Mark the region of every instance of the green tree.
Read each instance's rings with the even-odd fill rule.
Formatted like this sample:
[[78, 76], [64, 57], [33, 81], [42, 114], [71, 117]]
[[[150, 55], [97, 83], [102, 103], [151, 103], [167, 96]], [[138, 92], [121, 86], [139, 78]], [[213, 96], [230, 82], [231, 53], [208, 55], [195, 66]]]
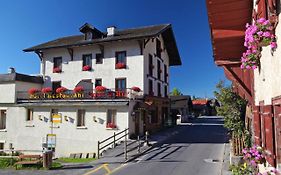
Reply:
[[173, 88], [172, 92], [169, 94], [174, 96], [178, 96], [182, 95], [181, 91], [177, 88]]
[[233, 92], [231, 86], [225, 86], [224, 81], [220, 81], [216, 86], [217, 90], [213, 92], [220, 104], [220, 107], [217, 107], [217, 114], [224, 117], [224, 126], [230, 131], [232, 135], [237, 136], [241, 136], [241, 134], [245, 133], [244, 123], [245, 113], [247, 101], [240, 97], [240, 96]]

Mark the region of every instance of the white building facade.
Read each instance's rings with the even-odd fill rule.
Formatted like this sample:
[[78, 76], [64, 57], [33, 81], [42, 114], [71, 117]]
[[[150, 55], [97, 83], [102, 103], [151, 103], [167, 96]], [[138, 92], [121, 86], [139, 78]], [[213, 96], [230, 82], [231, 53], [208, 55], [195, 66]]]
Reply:
[[[175, 65], [180, 65], [181, 63], [171, 25], [159, 25], [130, 29], [118, 30], [114, 27], [107, 28], [107, 32], [102, 32], [87, 23], [80, 28], [81, 35], [60, 38], [23, 50], [27, 52], [37, 53], [41, 61], [40, 75], [36, 76], [25, 75], [17, 73], [13, 70], [7, 74], [0, 75], [0, 149], [7, 149], [11, 147], [17, 150], [42, 150], [42, 144], [52, 145], [56, 157], [65, 157], [73, 153], [97, 153], [97, 142], [129, 127], [129, 136], [143, 135], [146, 130], [152, 132], [162, 127], [169, 122], [169, 101], [168, 97], [170, 72], [169, 67]], [[55, 146], [46, 139], [48, 134], [55, 137]]]

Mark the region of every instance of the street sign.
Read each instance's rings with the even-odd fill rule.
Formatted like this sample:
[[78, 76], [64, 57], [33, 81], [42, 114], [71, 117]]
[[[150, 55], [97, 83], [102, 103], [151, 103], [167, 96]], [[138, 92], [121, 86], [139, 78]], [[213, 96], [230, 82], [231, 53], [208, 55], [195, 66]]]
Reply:
[[52, 120], [54, 124], [62, 123], [62, 119], [61, 114], [54, 113], [53, 115], [52, 113]]
[[56, 134], [47, 134], [47, 147], [50, 148], [55, 148], [56, 144]]

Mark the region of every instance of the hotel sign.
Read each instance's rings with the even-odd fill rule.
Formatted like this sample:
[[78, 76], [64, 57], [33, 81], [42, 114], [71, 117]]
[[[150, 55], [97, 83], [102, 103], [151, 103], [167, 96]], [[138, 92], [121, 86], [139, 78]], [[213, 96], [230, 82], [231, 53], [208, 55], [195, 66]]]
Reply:
[[32, 99], [73, 99], [84, 98], [85, 95], [82, 93], [67, 94], [65, 93], [57, 93], [55, 94], [35, 94], [29, 95], [29, 98]]

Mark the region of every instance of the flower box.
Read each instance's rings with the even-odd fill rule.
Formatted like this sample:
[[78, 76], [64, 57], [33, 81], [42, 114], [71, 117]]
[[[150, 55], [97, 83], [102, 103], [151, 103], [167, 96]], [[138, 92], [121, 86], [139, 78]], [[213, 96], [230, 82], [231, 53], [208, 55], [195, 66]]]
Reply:
[[83, 66], [82, 70], [85, 71], [90, 71], [91, 70], [91, 66], [87, 65]]
[[53, 69], [53, 73], [61, 73], [62, 72], [61, 68], [57, 67]]
[[44, 88], [40, 91], [45, 94], [50, 93], [52, 92], [52, 88], [51, 87], [48, 87]]
[[40, 90], [36, 88], [30, 88], [28, 91], [29, 94], [32, 95], [33, 95], [40, 92]]
[[63, 93], [68, 90], [66, 89], [68, 88], [63, 87], [60, 87], [56, 89], [56, 93]]
[[115, 69], [125, 69], [126, 68], [126, 64], [124, 63], [117, 63], [115, 67], [117, 68]]
[[103, 86], [98, 86], [94, 89], [98, 92], [104, 92], [107, 88]]
[[84, 92], [84, 87], [82, 86], [78, 86], [76, 87], [75, 87], [73, 91], [75, 92], [73, 93], [80, 93]]
[[138, 87], [135, 86], [131, 88], [132, 90], [136, 92], [140, 92], [142, 90]]
[[107, 123], [106, 127], [109, 128], [117, 128], [116, 124], [112, 123]]

